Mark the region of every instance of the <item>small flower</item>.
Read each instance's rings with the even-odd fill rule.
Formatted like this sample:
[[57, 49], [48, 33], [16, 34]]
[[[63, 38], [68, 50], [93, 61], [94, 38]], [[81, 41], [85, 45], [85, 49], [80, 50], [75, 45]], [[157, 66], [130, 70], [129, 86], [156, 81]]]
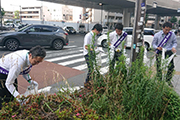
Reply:
[[12, 118], [13, 118], [17, 115], [13, 115]]
[[79, 116], [80, 114], [81, 113], [77, 113], [76, 116]]
[[90, 96], [92, 96], [91, 94]]
[[82, 97], [82, 95], [79, 95], [79, 97]]
[[56, 96], [56, 93], [53, 94]]

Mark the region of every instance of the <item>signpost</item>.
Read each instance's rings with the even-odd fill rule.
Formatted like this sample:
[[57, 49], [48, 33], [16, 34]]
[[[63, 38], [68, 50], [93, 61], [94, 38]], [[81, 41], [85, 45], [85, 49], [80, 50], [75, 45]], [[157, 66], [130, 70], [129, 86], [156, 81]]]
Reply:
[[[146, 0], [136, 0], [135, 12], [133, 32], [133, 38], [131, 46], [131, 54], [130, 61], [131, 63], [135, 61], [139, 56], [141, 48], [142, 45], [143, 47], [144, 41], [144, 34], [143, 36], [144, 30], [145, 19], [146, 9]], [[139, 59], [144, 59], [142, 58], [141, 58]]]

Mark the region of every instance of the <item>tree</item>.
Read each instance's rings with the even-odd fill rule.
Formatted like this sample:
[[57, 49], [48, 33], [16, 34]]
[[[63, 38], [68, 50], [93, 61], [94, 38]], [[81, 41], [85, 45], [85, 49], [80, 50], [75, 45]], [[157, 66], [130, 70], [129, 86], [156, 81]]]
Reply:
[[3, 8], [1, 8], [1, 16], [3, 17], [5, 14], [5, 12]]
[[14, 17], [15, 19], [19, 19], [19, 11], [17, 10], [13, 13], [15, 14]]
[[177, 22], [177, 18], [174, 16], [173, 16], [170, 21], [172, 22], [170, 23], [176, 23]]

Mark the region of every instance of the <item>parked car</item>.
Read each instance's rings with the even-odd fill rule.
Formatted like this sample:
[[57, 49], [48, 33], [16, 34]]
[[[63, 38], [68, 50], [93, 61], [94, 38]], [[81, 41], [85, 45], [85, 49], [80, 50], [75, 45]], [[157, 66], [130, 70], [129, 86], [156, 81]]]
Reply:
[[79, 27], [79, 33], [86, 33], [86, 29], [84, 24], [80, 24]]
[[[151, 46], [153, 39], [154, 33], [154, 29], [148, 28], [144, 28], [144, 40], [145, 48], [148, 49], [152, 47], [152, 44]], [[132, 36], [133, 28], [134, 27], [124, 27], [123, 31], [127, 32], [128, 36], [127, 37], [127, 47], [131, 47]], [[105, 34], [103, 34], [98, 38], [97, 43], [97, 44], [102, 46], [103, 47], [107, 47], [107, 35]]]
[[64, 31], [61, 27], [56, 27], [48, 25], [29, 25], [25, 27], [24, 27], [16, 32], [4, 32], [0, 33], [0, 46], [4, 46], [9, 50], [13, 51], [18, 49], [19, 46], [33, 46], [38, 45], [45, 46], [49, 46], [57, 50], [63, 49], [64, 44], [65, 45], [68, 45], [69, 40], [68, 37], [68, 33]]
[[[152, 43], [154, 36], [154, 32], [155, 30], [151, 28], [144, 28], [144, 43], [145, 47], [147, 50], [152, 47]], [[127, 32], [128, 36], [127, 37], [127, 47], [131, 47], [132, 38], [133, 28], [134, 27], [124, 27], [123, 31]]]
[[11, 29], [9, 27], [3, 26], [1, 27], [0, 25], [0, 30], [3, 31], [9, 31]]
[[76, 30], [72, 27], [71, 26], [67, 26], [63, 28], [68, 34], [76, 34]]
[[179, 34], [178, 33], [178, 29], [173, 29], [170, 31], [174, 32], [175, 35]]
[[107, 34], [108, 30], [108, 27], [104, 26], [102, 32], [102, 34]]
[[104, 48], [108, 46], [107, 43], [107, 34], [102, 34], [102, 35], [98, 37], [97, 41], [97, 45], [100, 46], [102, 46]]

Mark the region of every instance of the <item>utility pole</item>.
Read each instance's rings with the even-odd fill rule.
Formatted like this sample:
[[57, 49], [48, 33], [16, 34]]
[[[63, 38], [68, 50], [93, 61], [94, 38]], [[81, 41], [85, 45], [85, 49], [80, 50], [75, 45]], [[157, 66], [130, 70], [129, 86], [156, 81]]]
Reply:
[[[139, 56], [141, 48], [142, 47], [144, 43], [143, 38], [145, 20], [146, 8], [146, 0], [136, 0], [135, 13], [134, 21], [133, 32], [133, 38], [131, 46], [131, 53], [130, 62], [132, 66], [132, 62], [134, 62]], [[144, 58], [139, 58], [142, 59]]]
[[21, 12], [21, 5], [18, 7], [20, 7], [19, 18], [21, 23], [22, 23]]
[[1, 21], [0, 25], [1, 23], [1, 29], [2, 27], [2, 15], [1, 4], [1, 0], [0, 1], [0, 23]]

